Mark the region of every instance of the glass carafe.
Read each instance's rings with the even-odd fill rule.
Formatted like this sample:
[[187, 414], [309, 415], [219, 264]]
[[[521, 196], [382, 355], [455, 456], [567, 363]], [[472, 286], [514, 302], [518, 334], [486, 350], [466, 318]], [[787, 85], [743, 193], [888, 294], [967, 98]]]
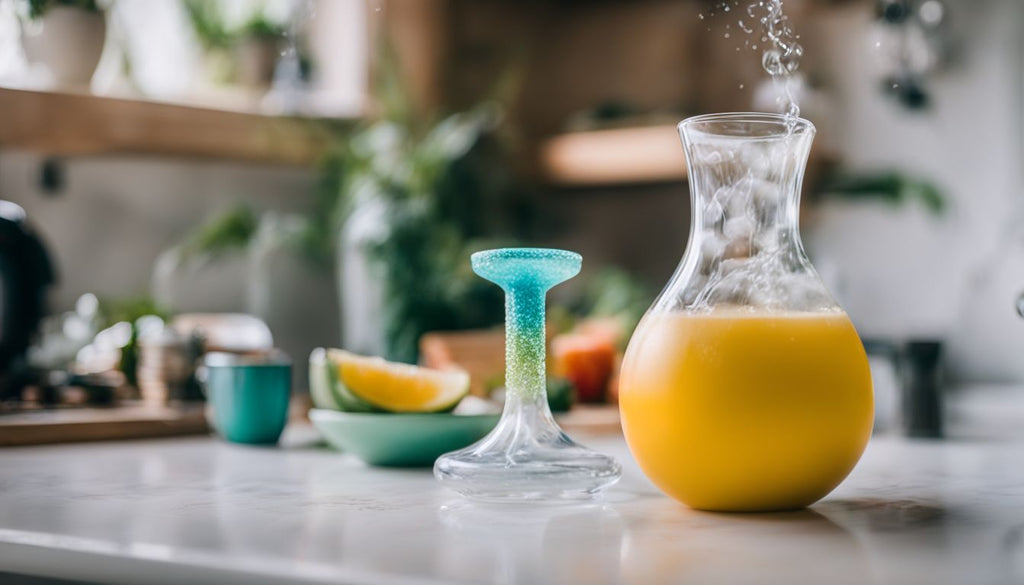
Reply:
[[669, 283], [642, 320], [627, 347], [620, 382], [620, 405], [625, 438], [642, 469], [660, 489], [693, 508], [728, 511], [756, 511], [801, 508], [825, 496], [852, 470], [866, 446], [872, 427], [873, 403], [870, 373], [863, 346], [851, 322], [824, 286], [805, 255], [799, 235], [799, 195], [806, 162], [815, 131], [810, 121], [770, 114], [732, 113], [692, 117], [679, 124], [689, 170], [691, 198], [691, 232], [685, 255]]

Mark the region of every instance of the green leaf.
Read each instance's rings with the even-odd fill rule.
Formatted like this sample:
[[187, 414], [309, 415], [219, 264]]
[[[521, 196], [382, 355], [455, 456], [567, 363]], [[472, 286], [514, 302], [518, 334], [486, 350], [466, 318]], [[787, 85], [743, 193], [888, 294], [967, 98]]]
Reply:
[[824, 197], [854, 200], [859, 199], [878, 199], [894, 205], [901, 205], [916, 200], [935, 215], [943, 214], [947, 205], [947, 199], [940, 189], [929, 181], [910, 178], [898, 172], [888, 170], [887, 172], [868, 174], [854, 174], [838, 173], [824, 181], [819, 192]]
[[207, 220], [180, 245], [182, 260], [202, 258], [211, 258], [227, 252], [245, 249], [255, 235], [259, 221], [258, 217], [251, 207], [243, 203]]
[[97, 4], [95, 0], [28, 0], [28, 14], [29, 18], [35, 20], [43, 17], [50, 8], [56, 6], [60, 6], [77, 8], [89, 12], [98, 13], [102, 12]]

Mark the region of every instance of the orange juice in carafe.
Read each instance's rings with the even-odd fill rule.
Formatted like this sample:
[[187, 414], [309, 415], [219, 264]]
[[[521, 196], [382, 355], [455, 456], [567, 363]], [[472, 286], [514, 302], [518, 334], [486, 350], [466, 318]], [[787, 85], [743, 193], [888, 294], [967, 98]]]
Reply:
[[634, 333], [625, 355], [619, 382], [619, 399], [626, 441], [643, 471], [666, 493], [691, 506], [707, 510], [750, 511], [790, 509], [806, 506], [827, 494], [852, 470], [867, 444], [873, 422], [873, 401], [869, 368], [863, 347], [851, 322], [819, 278], [805, 254], [799, 235], [799, 203], [802, 178], [815, 129], [807, 120], [773, 114], [731, 113], [696, 116], [679, 124], [687, 161], [691, 196], [690, 240], [679, 268]]
[[721, 309], [708, 312], [670, 312], [648, 315], [635, 332], [624, 360], [620, 382], [620, 405], [626, 439], [643, 472], [663, 491], [696, 509], [737, 511], [789, 509], [807, 506], [831, 491], [852, 469], [864, 449], [871, 432], [873, 411], [870, 373], [860, 339], [843, 312], [770, 312], [742, 309]]

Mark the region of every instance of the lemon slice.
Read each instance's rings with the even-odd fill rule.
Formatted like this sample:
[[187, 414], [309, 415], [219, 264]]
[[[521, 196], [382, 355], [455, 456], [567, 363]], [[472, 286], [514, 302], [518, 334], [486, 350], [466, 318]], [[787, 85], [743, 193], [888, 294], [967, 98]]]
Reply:
[[379, 410], [404, 413], [424, 413], [450, 411], [469, 392], [469, 374], [460, 370], [436, 370], [388, 361], [381, 358], [360, 356], [342, 350], [332, 349], [327, 351], [327, 359], [330, 363], [333, 395], [341, 410], [354, 411], [368, 411]]
[[337, 397], [333, 388], [334, 384], [331, 363], [327, 358], [327, 350], [321, 347], [313, 349], [309, 359], [309, 386], [311, 399], [316, 408], [332, 410], [345, 410], [343, 403]]

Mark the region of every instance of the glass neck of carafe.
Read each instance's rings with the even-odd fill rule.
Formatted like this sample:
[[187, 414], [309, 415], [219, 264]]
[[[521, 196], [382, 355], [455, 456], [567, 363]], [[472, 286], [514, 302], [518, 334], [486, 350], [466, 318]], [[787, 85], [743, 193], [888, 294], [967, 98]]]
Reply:
[[814, 126], [805, 120], [769, 114], [718, 114], [687, 119], [679, 125], [688, 164], [691, 198], [691, 233], [686, 255], [677, 276], [685, 281], [685, 288], [679, 300], [689, 308], [705, 308], [718, 304], [736, 304], [781, 309], [793, 304], [788, 287], [793, 275], [807, 276], [819, 284], [803, 250], [799, 233], [800, 190], [807, 159], [814, 134]]

